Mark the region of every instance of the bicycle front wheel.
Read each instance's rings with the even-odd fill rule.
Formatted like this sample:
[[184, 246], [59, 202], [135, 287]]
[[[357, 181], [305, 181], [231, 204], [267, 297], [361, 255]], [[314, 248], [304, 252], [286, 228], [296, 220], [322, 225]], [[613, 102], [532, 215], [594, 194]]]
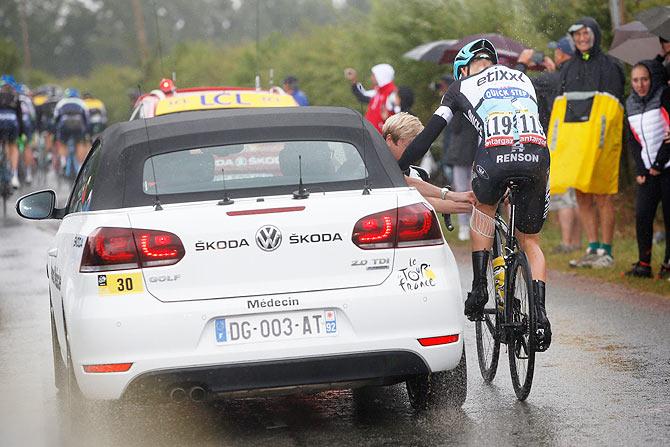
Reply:
[[508, 329], [508, 349], [509, 363], [512, 381], [516, 396], [521, 402], [527, 398], [531, 389], [534, 371], [535, 353], [535, 334], [533, 329], [535, 325], [535, 307], [531, 273], [526, 256], [523, 252], [518, 252], [515, 256], [512, 266], [505, 302], [506, 306]]
[[497, 312], [496, 293], [493, 274], [492, 260], [501, 255], [502, 251], [501, 233], [496, 228], [492, 249], [490, 253], [487, 269], [487, 277], [488, 299], [484, 309], [483, 319], [475, 322], [476, 340], [479, 367], [482, 376], [485, 382], [490, 383], [495, 377], [497, 369], [500, 351], [499, 320], [499, 313]]

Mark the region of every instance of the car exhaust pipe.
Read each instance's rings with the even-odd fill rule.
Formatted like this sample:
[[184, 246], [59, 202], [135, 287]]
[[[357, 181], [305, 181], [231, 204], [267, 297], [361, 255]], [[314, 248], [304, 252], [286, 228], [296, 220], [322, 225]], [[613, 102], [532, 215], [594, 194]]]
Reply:
[[172, 389], [170, 393], [170, 397], [173, 402], [179, 403], [183, 402], [186, 398], [187, 396], [186, 392], [183, 388], [179, 387], [176, 387]]
[[207, 393], [205, 389], [199, 386], [195, 386], [190, 389], [189, 395], [192, 401], [197, 402], [201, 402], [205, 400]]

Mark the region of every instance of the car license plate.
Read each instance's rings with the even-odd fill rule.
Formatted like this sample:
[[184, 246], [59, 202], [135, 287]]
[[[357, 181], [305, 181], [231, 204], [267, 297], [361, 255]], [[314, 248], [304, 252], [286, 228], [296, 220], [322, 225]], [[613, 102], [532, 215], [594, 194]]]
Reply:
[[331, 309], [295, 312], [277, 314], [247, 315], [239, 317], [221, 318], [215, 320], [215, 330], [216, 342], [224, 344], [270, 341], [288, 339], [313, 338], [337, 335], [337, 324], [336, 311]]

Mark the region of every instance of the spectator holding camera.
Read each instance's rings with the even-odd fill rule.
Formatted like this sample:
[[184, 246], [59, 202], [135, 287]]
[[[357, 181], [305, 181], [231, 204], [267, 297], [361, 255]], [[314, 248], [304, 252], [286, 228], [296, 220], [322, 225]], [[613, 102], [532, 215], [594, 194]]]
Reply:
[[[546, 70], [538, 76], [532, 79], [538, 96], [538, 109], [542, 126], [546, 131], [549, 125], [549, 121], [554, 101], [559, 94], [561, 86], [561, 78], [560, 71], [564, 64], [574, 56], [574, 44], [570, 36], [564, 36], [556, 42], [550, 42], [549, 47], [554, 49], [554, 59], [537, 53], [531, 49], [524, 50], [519, 57], [517, 69], [524, 72], [529, 66], [542, 64]], [[581, 229], [579, 220], [575, 190], [571, 188], [564, 193], [551, 195], [549, 211], [556, 211], [561, 232], [561, 243], [553, 249], [553, 253], [567, 253], [577, 250], [581, 247]]]
[[[638, 186], [636, 202], [636, 228], [639, 258], [630, 271], [626, 272], [626, 276], [652, 278], [651, 260], [653, 229], [653, 222], [659, 202], [662, 203], [666, 234], [670, 234], [670, 142], [666, 137], [669, 127], [668, 116], [670, 116], [670, 89], [667, 85], [663, 65], [656, 60], [638, 62], [633, 68], [631, 74], [632, 91], [626, 102], [629, 130], [629, 145], [636, 163], [637, 172], [636, 179]], [[670, 241], [666, 238], [664, 261], [660, 268], [658, 276], [661, 280], [670, 277]]]

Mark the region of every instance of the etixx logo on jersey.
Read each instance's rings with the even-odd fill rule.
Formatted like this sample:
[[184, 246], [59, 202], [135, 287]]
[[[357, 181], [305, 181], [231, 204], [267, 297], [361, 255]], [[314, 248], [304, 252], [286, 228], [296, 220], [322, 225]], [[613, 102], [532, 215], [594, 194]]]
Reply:
[[526, 82], [523, 78], [523, 73], [517, 71], [513, 71], [497, 68], [499, 69], [487, 70], [477, 81], [477, 86], [480, 86], [488, 82], [501, 81], [503, 80], [508, 81], [513, 81]]
[[282, 240], [282, 235], [280, 231], [277, 227], [270, 225], [265, 225], [258, 230], [255, 237], [257, 245], [264, 251], [268, 251], [267, 252], [276, 250], [281, 244]]

